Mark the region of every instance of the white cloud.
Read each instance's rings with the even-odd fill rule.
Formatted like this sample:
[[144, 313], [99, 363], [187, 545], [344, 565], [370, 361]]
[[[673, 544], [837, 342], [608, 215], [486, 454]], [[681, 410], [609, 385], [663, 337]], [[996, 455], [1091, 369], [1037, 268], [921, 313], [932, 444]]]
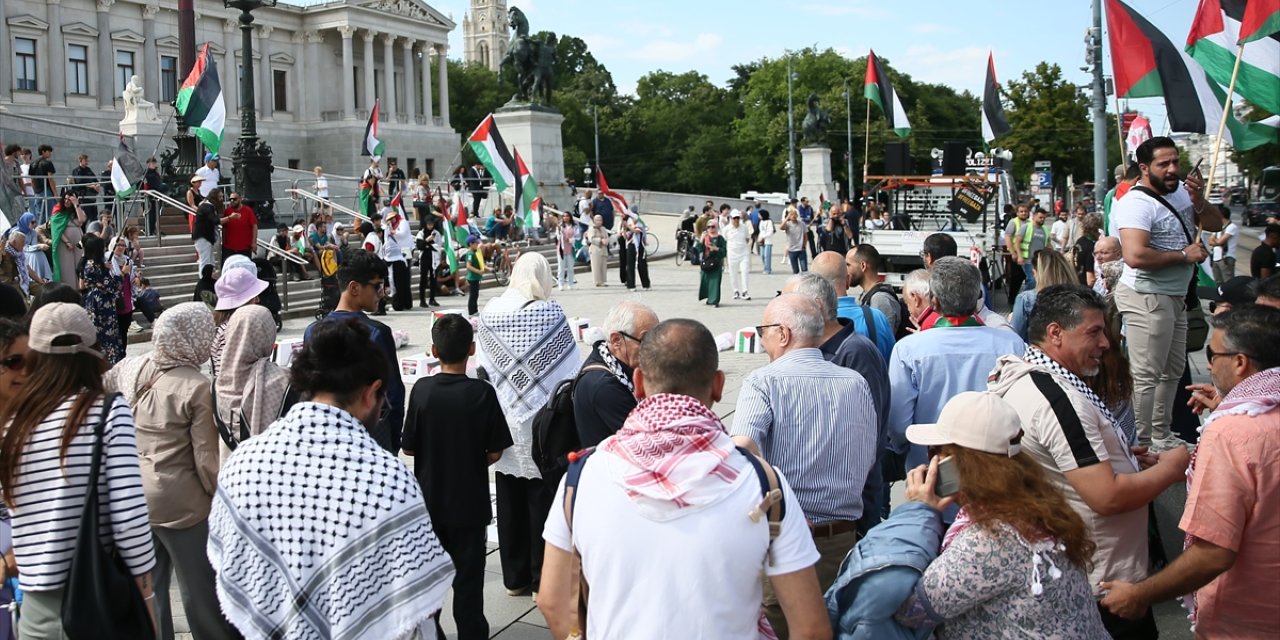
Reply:
[[656, 40], [645, 43], [625, 53], [623, 57], [653, 63], [673, 63], [703, 56], [719, 48], [724, 39], [716, 33], [700, 33], [694, 37], [692, 41], [682, 40]]

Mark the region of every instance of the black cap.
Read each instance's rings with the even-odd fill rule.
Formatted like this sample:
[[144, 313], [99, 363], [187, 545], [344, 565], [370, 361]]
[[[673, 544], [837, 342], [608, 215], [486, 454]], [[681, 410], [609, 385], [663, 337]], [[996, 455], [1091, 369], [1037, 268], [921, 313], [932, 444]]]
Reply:
[[1237, 306], [1254, 303], [1256, 299], [1256, 289], [1255, 285], [1256, 279], [1248, 276], [1236, 276], [1217, 287], [1199, 287], [1197, 293], [1201, 299], [1218, 302], [1225, 302], [1233, 306]]

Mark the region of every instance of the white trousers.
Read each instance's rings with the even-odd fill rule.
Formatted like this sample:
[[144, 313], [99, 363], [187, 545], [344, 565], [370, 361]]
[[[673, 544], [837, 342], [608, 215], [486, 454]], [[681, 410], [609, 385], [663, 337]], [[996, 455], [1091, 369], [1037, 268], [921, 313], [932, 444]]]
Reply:
[[739, 292], [745, 294], [749, 292], [748, 285], [748, 277], [750, 269], [750, 252], [746, 252], [739, 254], [728, 254], [726, 268], [729, 273], [731, 285], [735, 293]]

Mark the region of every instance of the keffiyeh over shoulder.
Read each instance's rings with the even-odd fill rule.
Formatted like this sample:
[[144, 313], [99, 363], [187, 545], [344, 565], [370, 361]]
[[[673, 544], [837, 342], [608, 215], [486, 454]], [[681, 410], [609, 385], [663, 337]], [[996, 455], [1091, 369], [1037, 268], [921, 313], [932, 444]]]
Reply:
[[223, 468], [209, 521], [208, 555], [217, 575], [217, 592], [224, 614], [246, 637], [309, 640], [395, 639], [408, 637], [442, 607], [455, 570], [435, 535], [416, 479], [404, 465], [378, 446], [360, 422], [346, 412], [325, 404], [301, 403], [263, 434], [245, 442]]

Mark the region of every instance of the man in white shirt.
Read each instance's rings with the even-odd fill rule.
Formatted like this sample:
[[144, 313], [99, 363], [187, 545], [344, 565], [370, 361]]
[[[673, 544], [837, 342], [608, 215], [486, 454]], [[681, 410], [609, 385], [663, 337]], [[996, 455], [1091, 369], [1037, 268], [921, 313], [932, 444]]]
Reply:
[[1063, 209], [1058, 211], [1056, 215], [1056, 219], [1052, 224], [1050, 230], [1050, 234], [1052, 241], [1052, 247], [1061, 252], [1065, 252], [1066, 242], [1067, 244], [1068, 220], [1067, 212]]
[[1173, 404], [1179, 380], [1185, 368], [1187, 319], [1185, 300], [1196, 266], [1209, 254], [1195, 235], [1198, 224], [1211, 233], [1223, 229], [1223, 219], [1217, 207], [1208, 207], [1203, 196], [1203, 179], [1197, 170], [1187, 176], [1185, 188], [1179, 178], [1179, 150], [1172, 139], [1162, 136], [1149, 139], [1136, 150], [1142, 178], [1124, 197], [1113, 205], [1112, 220], [1118, 230], [1125, 267], [1115, 290], [1115, 301], [1123, 319], [1134, 381], [1134, 406], [1140, 444], [1161, 451], [1180, 444], [1170, 431]]
[[724, 269], [729, 273], [731, 285], [734, 291], [734, 299], [751, 300], [748, 290], [748, 279], [750, 268], [750, 252], [749, 245], [752, 232], [752, 225], [748, 220], [744, 220], [742, 213], [734, 208], [730, 213], [729, 224], [722, 227], [722, 232], [727, 244], [727, 261]]
[[[604, 440], [582, 464], [577, 486], [566, 502], [566, 484], [561, 483], [543, 533], [547, 543], [537, 604], [556, 639], [589, 626], [593, 640], [660, 640], [668, 638], [724, 639], [758, 637], [763, 571], [779, 598], [792, 639], [829, 639], [831, 628], [814, 568], [819, 557], [796, 496], [781, 473], [776, 474], [785, 509], [776, 537], [771, 538], [767, 519], [748, 517], [762, 502], [761, 484], [750, 460], [736, 448], [718, 417], [709, 408], [721, 399], [725, 377], [718, 368], [718, 354], [712, 334], [696, 320], [679, 319], [662, 322], [649, 331], [641, 345], [633, 383], [640, 402], [619, 432]], [[581, 578], [591, 586], [586, 596], [587, 621], [579, 620], [574, 552], [581, 555]], [[644, 597], [637, 597], [636, 585], [643, 585]]]
[[219, 187], [220, 179], [220, 157], [216, 154], [210, 153], [206, 153], [204, 157], [205, 164], [196, 170], [194, 174], [203, 178], [203, 182], [200, 185], [198, 191], [202, 199], [207, 198], [210, 192]]
[[1215, 281], [1220, 285], [1225, 283], [1233, 277], [1235, 273], [1236, 258], [1239, 228], [1236, 224], [1230, 221], [1229, 213], [1222, 208], [1225, 226], [1221, 231], [1211, 234], [1208, 243], [1211, 253], [1211, 264]]

